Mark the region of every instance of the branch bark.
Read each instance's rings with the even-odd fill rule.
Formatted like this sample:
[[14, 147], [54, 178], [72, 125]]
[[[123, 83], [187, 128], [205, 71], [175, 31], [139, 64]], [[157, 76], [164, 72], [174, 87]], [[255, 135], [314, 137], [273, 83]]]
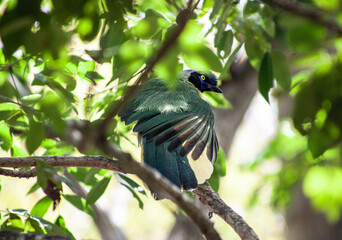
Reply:
[[194, 190], [194, 193], [198, 196], [200, 201], [205, 205], [213, 212], [219, 216], [231, 226], [240, 237], [241, 239], [248, 240], [258, 240], [259, 238], [251, 227], [245, 222], [243, 218], [227, 205], [225, 203], [215, 191], [211, 187], [206, 181], [204, 184], [199, 185], [197, 189]]

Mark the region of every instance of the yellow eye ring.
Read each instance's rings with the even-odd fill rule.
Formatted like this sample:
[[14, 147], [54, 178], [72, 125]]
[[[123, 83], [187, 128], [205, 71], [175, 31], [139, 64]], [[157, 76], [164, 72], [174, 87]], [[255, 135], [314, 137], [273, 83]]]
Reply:
[[201, 75], [201, 79], [204, 81], [205, 80], [205, 76], [203, 75]]

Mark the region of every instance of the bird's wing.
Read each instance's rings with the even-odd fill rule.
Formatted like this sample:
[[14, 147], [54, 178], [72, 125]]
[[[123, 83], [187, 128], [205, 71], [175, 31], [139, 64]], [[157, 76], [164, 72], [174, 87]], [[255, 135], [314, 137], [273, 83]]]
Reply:
[[[188, 175], [195, 175], [197, 182], [202, 183], [211, 176], [213, 169], [213, 165], [217, 159], [218, 144], [214, 128], [214, 117], [209, 104], [200, 98], [197, 91], [192, 88], [187, 89], [187, 85], [175, 91], [164, 90], [147, 88], [145, 87], [121, 117], [127, 124], [137, 121], [133, 131], [138, 132], [144, 147], [144, 161], [157, 168], [163, 175], [167, 177], [176, 184], [186, 189], [194, 188], [197, 184], [189, 183], [187, 188], [185, 181], [175, 179], [184, 177], [192, 178]], [[178, 165], [179, 173], [176, 174], [172, 168], [176, 168]], [[186, 169], [190, 167], [191, 169], [194, 173], [189, 173]], [[157, 160], [163, 156], [164, 162]], [[165, 164], [169, 160], [171, 164]], [[171, 165], [177, 162], [177, 166]], [[172, 169], [160, 169], [169, 167]], [[178, 160], [172, 162], [172, 159]], [[170, 176], [175, 174], [178, 176]]]

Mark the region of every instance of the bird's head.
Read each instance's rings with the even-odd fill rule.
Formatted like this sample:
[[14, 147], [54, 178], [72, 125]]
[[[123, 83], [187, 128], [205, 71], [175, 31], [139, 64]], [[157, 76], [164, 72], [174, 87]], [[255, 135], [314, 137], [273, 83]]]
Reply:
[[181, 72], [182, 78], [182, 79], [187, 80], [193, 84], [198, 90], [202, 92], [207, 91], [222, 93], [222, 90], [218, 87], [217, 86], [217, 80], [215, 76], [214, 75], [210, 75], [198, 72], [194, 70], [185, 70]]

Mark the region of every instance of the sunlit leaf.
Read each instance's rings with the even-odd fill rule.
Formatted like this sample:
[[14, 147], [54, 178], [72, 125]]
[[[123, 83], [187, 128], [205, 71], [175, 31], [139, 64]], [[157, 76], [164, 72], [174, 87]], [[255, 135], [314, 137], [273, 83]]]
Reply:
[[71, 232], [67, 229], [64, 218], [60, 215], [56, 218], [56, 219], [54, 223], [56, 225], [62, 228], [67, 234], [69, 236], [74, 239], [75, 239], [75, 238]]
[[27, 154], [23, 149], [16, 145], [13, 145], [11, 148], [11, 156], [14, 157], [26, 157], [27, 155]]
[[6, 102], [8, 103], [0, 103], [0, 111], [8, 111], [19, 110], [20, 108], [18, 104], [13, 104], [15, 103]]
[[32, 104], [37, 102], [42, 96], [41, 94], [29, 94], [31, 95], [23, 96], [21, 99], [22, 102], [26, 104]]
[[157, 76], [166, 81], [170, 86], [174, 86], [178, 77], [179, 72], [183, 69], [183, 66], [179, 63], [178, 56], [179, 51], [175, 48], [174, 48], [170, 50], [169, 54], [159, 61], [157, 65], [156, 66], [156, 70]]
[[203, 95], [204, 100], [210, 104], [211, 105], [215, 107], [224, 108], [231, 108], [231, 104], [229, 102], [224, 96], [225, 95], [211, 92], [204, 92]]
[[11, 147], [13, 143], [13, 140], [12, 135], [9, 128], [5, 122], [0, 122], [0, 145], [3, 150], [8, 151]]
[[328, 218], [331, 222], [335, 222], [339, 220], [341, 216], [342, 202], [342, 171], [339, 167], [318, 166], [314, 166], [309, 169], [304, 178], [303, 187], [304, 193], [309, 197], [316, 208], [325, 213]]
[[30, 215], [32, 215], [40, 217], [44, 217], [44, 216], [48, 210], [48, 209], [51, 205], [52, 204], [52, 200], [51, 199], [47, 197], [44, 197], [38, 201], [33, 207], [30, 213]]

